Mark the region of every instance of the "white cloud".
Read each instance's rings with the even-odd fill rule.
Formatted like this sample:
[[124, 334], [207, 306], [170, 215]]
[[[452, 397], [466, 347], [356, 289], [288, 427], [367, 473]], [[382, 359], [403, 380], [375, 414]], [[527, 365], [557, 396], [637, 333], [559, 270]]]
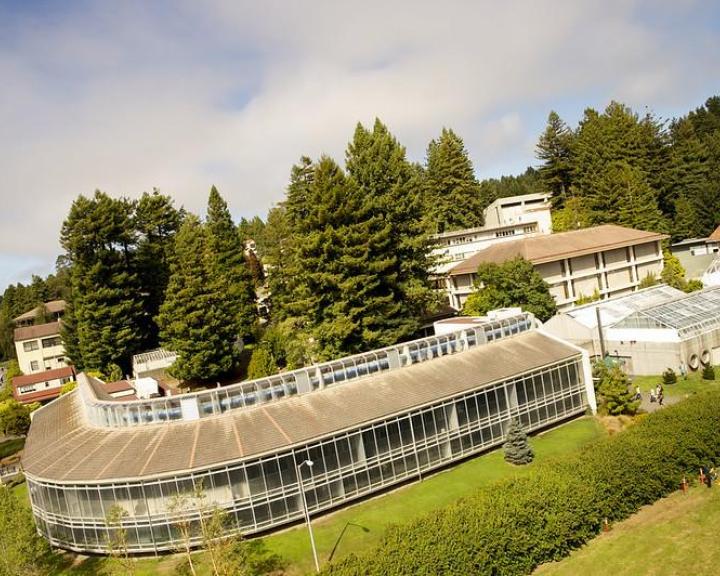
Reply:
[[108, 5], [86, 3], [61, 13], [0, 14], [0, 75], [3, 79], [0, 102], [0, 257], [26, 258], [54, 262], [60, 225], [74, 197], [97, 189], [133, 196], [157, 186], [191, 210], [202, 211], [210, 184], [217, 184], [237, 215], [264, 214], [271, 204], [281, 199], [291, 165], [303, 154], [329, 153], [340, 160], [356, 122], [382, 117], [416, 160], [422, 160], [427, 142], [448, 125], [463, 137], [481, 175], [533, 162], [532, 145], [549, 109], [576, 96], [579, 108], [589, 105], [603, 106], [609, 98], [620, 98], [641, 110], [645, 105], [686, 109], [701, 103], [718, 74], [718, 41], [712, 30], [694, 26], [698, 6], [672, 3], [649, 5], [639, 2], [382, 2], [240, 2], [231, 0], [195, 4], [125, 2]]

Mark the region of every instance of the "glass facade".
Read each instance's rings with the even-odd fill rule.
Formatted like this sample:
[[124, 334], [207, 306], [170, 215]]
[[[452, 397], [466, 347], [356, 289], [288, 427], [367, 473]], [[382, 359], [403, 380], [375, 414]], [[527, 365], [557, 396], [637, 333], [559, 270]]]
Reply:
[[[180, 520], [198, 523], [198, 510], [190, 506], [179, 510], [171, 504], [180, 496], [192, 493], [195, 486], [202, 485], [206, 496], [204, 504], [225, 509], [233, 521], [232, 530], [248, 534], [264, 531], [303, 518], [297, 466], [308, 459], [314, 463], [311, 469], [303, 465], [301, 469], [308, 506], [311, 513], [334, 507], [502, 443], [509, 420], [516, 417], [530, 430], [536, 430], [584, 412], [587, 405], [582, 358], [579, 353], [576, 357], [397, 415], [263, 457], [164, 478], [80, 485], [41, 481], [28, 475], [27, 480], [34, 513], [39, 530], [56, 546], [84, 552], [106, 552], [107, 533], [106, 516], [111, 506], [118, 504], [128, 513], [122, 524], [127, 531], [129, 549], [133, 552], [149, 552], [176, 549], [181, 541], [177, 526]], [[200, 544], [196, 526], [194, 544]]]
[[102, 400], [95, 397], [90, 389], [80, 386], [87, 417], [93, 425], [107, 427], [129, 427], [216, 416], [225, 412], [275, 401], [286, 397], [315, 391], [372, 374], [405, 367], [442, 356], [454, 354], [493, 341], [531, 330], [534, 326], [534, 317], [528, 313], [523, 312], [506, 317], [478, 322], [478, 326], [442, 336], [433, 336], [268, 377], [196, 393], [145, 400]]

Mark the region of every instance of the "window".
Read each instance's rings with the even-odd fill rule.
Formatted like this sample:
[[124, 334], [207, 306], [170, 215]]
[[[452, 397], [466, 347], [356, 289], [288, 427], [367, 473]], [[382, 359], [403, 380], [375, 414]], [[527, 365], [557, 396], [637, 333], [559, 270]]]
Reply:
[[33, 386], [26, 386], [24, 387], [19, 387], [18, 390], [19, 393], [22, 394], [30, 393], [35, 391], [35, 387]]
[[29, 352], [34, 351], [39, 349], [38, 341], [36, 340], [31, 340], [33, 341], [28, 341], [23, 343], [23, 348], [25, 352]]
[[55, 336], [55, 337], [46, 338], [42, 339], [42, 347], [44, 348], [48, 348], [62, 345], [62, 341], [60, 337], [59, 336]]
[[34, 360], [32, 362], [31, 360], [30, 367], [31, 371], [35, 371], [39, 370], [39, 362]]

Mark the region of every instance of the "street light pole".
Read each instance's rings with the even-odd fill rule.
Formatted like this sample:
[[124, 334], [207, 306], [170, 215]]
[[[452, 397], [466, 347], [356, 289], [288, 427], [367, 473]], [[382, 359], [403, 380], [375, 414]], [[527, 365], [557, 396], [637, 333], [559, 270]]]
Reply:
[[320, 571], [320, 567], [310, 519], [310, 515], [307, 504], [302, 473], [302, 467], [305, 463], [311, 471], [313, 464], [313, 460], [306, 460], [297, 465], [297, 471], [299, 482], [302, 499], [303, 508], [310, 538], [316, 571], [318, 574]]

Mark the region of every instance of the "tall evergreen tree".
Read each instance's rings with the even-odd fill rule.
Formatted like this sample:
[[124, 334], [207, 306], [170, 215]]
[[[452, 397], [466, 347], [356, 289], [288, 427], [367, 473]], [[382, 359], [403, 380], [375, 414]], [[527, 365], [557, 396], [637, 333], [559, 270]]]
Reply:
[[244, 337], [251, 335], [257, 318], [257, 314], [254, 285], [251, 273], [246, 263], [244, 255], [244, 244], [232, 220], [227, 204], [213, 185], [209, 196], [206, 225], [211, 246], [217, 256], [219, 269], [223, 275], [228, 295], [229, 310], [235, 319], [237, 335]]
[[647, 219], [654, 222], [658, 203], [657, 197], [668, 150], [662, 124], [649, 114], [641, 119], [627, 107], [613, 101], [602, 114], [592, 109], [586, 110], [573, 142], [573, 193], [580, 195], [591, 214], [593, 223], [612, 222], [618, 215], [618, 210], [612, 210], [611, 201], [606, 195], [608, 171], [614, 163], [623, 162], [633, 169], [638, 170], [655, 198], [647, 204], [650, 215]]
[[424, 182], [425, 206], [434, 230], [440, 232], [448, 230], [476, 227], [483, 225], [483, 205], [481, 200], [479, 184], [474, 175], [473, 167], [463, 142], [452, 130], [444, 128], [439, 138], [431, 141], [428, 147]]
[[154, 320], [164, 299], [170, 272], [170, 264], [174, 251], [174, 239], [185, 214], [184, 210], [174, 208], [172, 199], [155, 189], [152, 193], [144, 193], [137, 203], [134, 215], [134, 222], [138, 235], [135, 263], [143, 297], [143, 308], [144, 312], [142, 333], [145, 338], [143, 345], [146, 349], [158, 346], [158, 330]]
[[555, 111], [551, 111], [548, 117], [547, 127], [541, 136], [536, 147], [536, 157], [542, 161], [539, 171], [542, 182], [551, 195], [554, 208], [558, 209], [563, 207], [566, 199], [570, 192], [572, 171], [572, 151], [573, 133]]
[[172, 374], [183, 380], [207, 380], [227, 374], [233, 369], [236, 359], [237, 319], [232, 307], [228, 305], [227, 280], [214, 250], [210, 233], [195, 216], [189, 215], [185, 219], [175, 239], [175, 257], [172, 262], [166, 298], [161, 306], [157, 321], [160, 328], [161, 345], [178, 353], [178, 358], [171, 368]]
[[104, 371], [110, 363], [120, 365], [125, 372], [129, 371], [131, 355], [141, 350], [143, 339], [143, 312], [139, 281], [134, 269], [133, 254], [136, 238], [132, 220], [133, 204], [125, 199], [113, 199], [98, 190], [92, 198], [79, 197], [74, 201], [69, 214], [62, 226], [61, 243], [72, 266], [72, 290], [71, 294], [72, 320], [64, 329], [69, 340], [78, 342], [70, 346], [70, 353], [78, 355], [69, 357], [77, 367]]
[[598, 181], [595, 188], [594, 223], [608, 222], [645, 230], [664, 231], [668, 226], [657, 204], [657, 196], [647, 182], [643, 172], [639, 168], [633, 167], [624, 161], [616, 161], [609, 164], [604, 173]]
[[341, 168], [329, 158], [323, 156], [308, 175], [308, 165], [294, 172], [296, 178], [289, 191], [287, 208], [292, 232], [293, 247], [285, 271], [288, 276], [288, 292], [290, 296], [283, 304], [283, 318], [295, 320], [297, 328], [296, 338], [302, 341], [306, 351], [306, 360], [322, 360], [391, 344], [407, 333], [407, 321], [397, 293], [392, 290], [397, 284], [397, 273], [394, 260], [388, 256], [392, 242], [392, 228], [383, 215], [375, 212], [373, 204], [365, 202], [361, 191], [353, 179], [347, 179]]
[[411, 335], [419, 326], [421, 316], [435, 305], [435, 296], [429, 280], [429, 272], [431, 268], [429, 238], [426, 222], [419, 216], [422, 212], [422, 198], [418, 173], [407, 160], [405, 149], [380, 120], [376, 119], [372, 132], [358, 123], [353, 139], [349, 144], [346, 154], [346, 166], [349, 175], [357, 186], [370, 214], [383, 214], [390, 227], [391, 240], [388, 244], [388, 252], [381, 257], [391, 262], [389, 268], [393, 273], [389, 277], [397, 280], [396, 286], [388, 286], [387, 290], [396, 293], [398, 300], [402, 303], [406, 326], [401, 337]]

